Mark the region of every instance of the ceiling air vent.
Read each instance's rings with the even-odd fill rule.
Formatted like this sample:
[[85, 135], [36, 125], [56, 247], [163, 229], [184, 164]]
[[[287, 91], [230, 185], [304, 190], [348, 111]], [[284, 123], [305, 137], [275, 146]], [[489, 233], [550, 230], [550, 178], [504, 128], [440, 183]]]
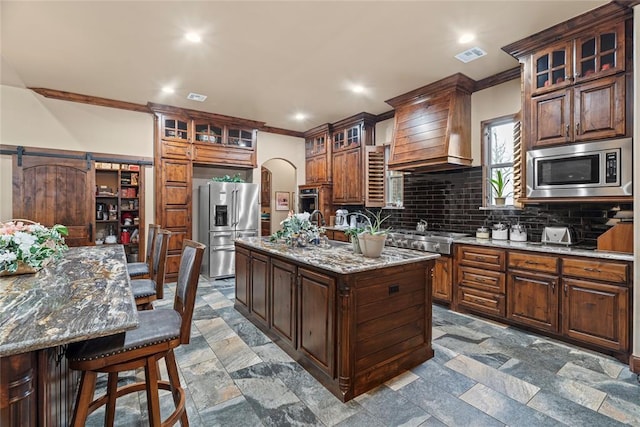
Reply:
[[195, 93], [189, 93], [187, 97], [187, 99], [196, 101], [200, 102], [204, 102], [208, 96]]
[[467, 63], [484, 56], [488, 54], [484, 50], [478, 47], [474, 47], [455, 55], [455, 59], [456, 58], [464, 63]]

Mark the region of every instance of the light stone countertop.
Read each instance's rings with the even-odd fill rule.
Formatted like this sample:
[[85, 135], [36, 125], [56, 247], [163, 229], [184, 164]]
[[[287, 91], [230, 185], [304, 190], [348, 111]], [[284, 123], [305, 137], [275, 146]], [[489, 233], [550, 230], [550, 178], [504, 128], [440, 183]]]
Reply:
[[515, 249], [539, 252], [550, 254], [559, 255], [583, 256], [585, 257], [634, 262], [633, 254], [605, 251], [581, 249], [559, 245], [542, 244], [538, 242], [515, 242], [508, 240], [480, 239], [473, 237], [454, 238], [454, 243], [459, 244], [468, 244], [491, 247], [509, 249]]
[[441, 256], [435, 253], [417, 251], [386, 246], [380, 258], [368, 258], [360, 254], [355, 254], [350, 243], [331, 241], [328, 248], [310, 244], [303, 248], [289, 246], [283, 243], [275, 242], [270, 242], [268, 238], [262, 237], [246, 237], [235, 240], [237, 243], [261, 250], [322, 269], [342, 274], [347, 274], [398, 265], [409, 264], [420, 261], [435, 259]]
[[81, 340], [115, 334], [138, 326], [138, 317], [127, 271], [125, 254], [122, 245], [101, 245], [70, 248], [60, 260], [34, 274], [0, 277], [0, 357], [58, 346]]

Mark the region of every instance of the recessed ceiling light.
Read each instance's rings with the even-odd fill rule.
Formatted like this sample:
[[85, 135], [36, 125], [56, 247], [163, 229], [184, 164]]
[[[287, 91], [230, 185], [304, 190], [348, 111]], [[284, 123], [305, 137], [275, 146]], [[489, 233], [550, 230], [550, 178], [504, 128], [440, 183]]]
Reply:
[[171, 87], [165, 86], [167, 87], [163, 87], [162, 90], [163, 92], [168, 93], [170, 94], [175, 93], [175, 89]]
[[458, 40], [459, 43], [461, 44], [465, 44], [470, 42], [474, 40], [475, 39], [475, 35], [470, 33], [465, 33], [467, 34], [463, 34]]
[[353, 85], [351, 89], [353, 93], [363, 93], [365, 90], [365, 88], [361, 85]]
[[190, 33], [185, 34], [185, 38], [189, 41], [193, 43], [198, 43], [202, 41], [201, 36], [193, 32], [188, 32]]
[[307, 116], [303, 113], [297, 113], [294, 117], [296, 121], [301, 121], [305, 120]]

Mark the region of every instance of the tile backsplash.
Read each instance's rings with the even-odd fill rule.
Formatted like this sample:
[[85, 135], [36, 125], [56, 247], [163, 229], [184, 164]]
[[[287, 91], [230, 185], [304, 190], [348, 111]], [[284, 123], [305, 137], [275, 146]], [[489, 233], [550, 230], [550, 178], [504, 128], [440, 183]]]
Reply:
[[597, 237], [610, 228], [605, 223], [616, 213], [609, 210], [617, 205], [624, 210], [632, 210], [632, 204], [593, 203], [554, 203], [530, 205], [522, 209], [484, 210], [479, 209], [482, 204], [482, 167], [423, 174], [409, 174], [404, 177], [404, 209], [385, 211], [392, 216], [386, 223], [394, 229], [415, 229], [418, 219], [428, 220], [428, 229], [438, 229], [465, 232], [475, 234], [475, 230], [482, 225], [490, 226], [498, 222], [513, 224], [517, 222], [527, 227], [530, 241], [540, 241], [543, 228], [547, 226], [570, 226], [574, 231], [578, 242], [595, 246]]

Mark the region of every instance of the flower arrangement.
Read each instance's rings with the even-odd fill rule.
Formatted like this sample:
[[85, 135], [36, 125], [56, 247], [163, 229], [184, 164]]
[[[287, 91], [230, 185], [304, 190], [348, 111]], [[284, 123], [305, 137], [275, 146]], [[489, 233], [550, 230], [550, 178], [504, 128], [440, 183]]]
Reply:
[[0, 273], [9, 274], [15, 274], [20, 266], [29, 267], [32, 272], [43, 267], [48, 260], [60, 257], [67, 248], [63, 236], [69, 235], [66, 226], [57, 224], [50, 228], [44, 226], [38, 223], [25, 223], [26, 220], [13, 220], [5, 223], [0, 223]]
[[307, 212], [295, 214], [291, 210], [286, 218], [280, 222], [282, 229], [277, 231], [270, 236], [270, 240], [273, 241], [284, 239], [287, 244], [291, 244], [301, 237], [304, 241], [304, 244], [317, 238], [325, 231], [323, 227], [318, 227], [309, 220], [310, 214]]

